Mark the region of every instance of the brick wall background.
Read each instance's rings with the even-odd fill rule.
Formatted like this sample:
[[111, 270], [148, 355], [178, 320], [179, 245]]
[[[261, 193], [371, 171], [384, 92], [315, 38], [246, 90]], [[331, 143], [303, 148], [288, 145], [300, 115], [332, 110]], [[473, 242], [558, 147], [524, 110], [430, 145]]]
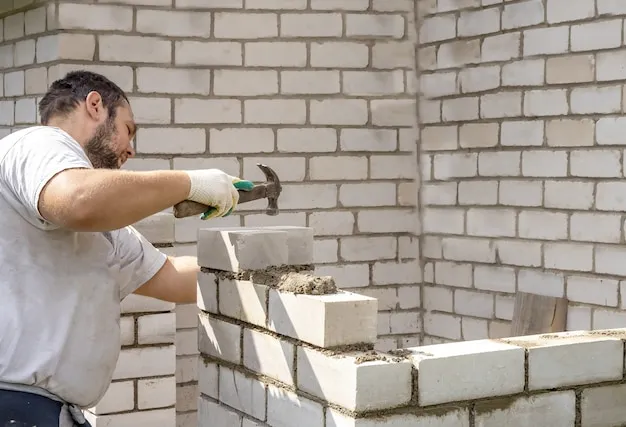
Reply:
[[626, 271], [624, 241], [624, 118], [624, 21], [626, 2], [606, 0], [441, 1], [426, 1], [420, 30], [421, 148], [423, 214], [424, 306], [429, 309], [424, 320], [424, 330], [430, 341], [470, 339], [508, 335], [515, 291], [534, 292], [569, 298], [568, 329], [593, 329], [622, 326], [626, 320], [623, 276]]

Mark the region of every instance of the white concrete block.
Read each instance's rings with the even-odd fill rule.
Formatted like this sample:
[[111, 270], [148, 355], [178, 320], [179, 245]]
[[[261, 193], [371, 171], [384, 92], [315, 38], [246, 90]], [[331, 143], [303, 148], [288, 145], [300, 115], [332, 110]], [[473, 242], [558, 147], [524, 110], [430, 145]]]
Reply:
[[176, 404], [176, 381], [174, 376], [169, 377], [145, 379], [140, 379], [137, 384], [137, 406], [139, 410], [168, 407]]
[[313, 263], [314, 249], [314, 229], [311, 227], [285, 226], [268, 226], [260, 228], [263, 230], [283, 231], [287, 233], [288, 259], [288, 264], [293, 265], [308, 265]]
[[120, 324], [121, 346], [127, 346], [131, 345], [135, 343], [135, 320], [134, 316], [122, 316], [120, 319]]
[[413, 362], [418, 370], [418, 400], [420, 405], [428, 405], [505, 395], [523, 391], [525, 379], [524, 361], [525, 353], [523, 348], [487, 340], [472, 341], [434, 345], [410, 348]]
[[236, 280], [220, 279], [218, 283], [219, 305], [219, 311], [222, 315], [253, 324], [258, 326], [265, 327], [267, 316], [267, 304], [269, 287], [265, 285], [254, 284], [250, 281]]
[[217, 364], [205, 360], [200, 356], [197, 361], [198, 367], [198, 388], [200, 393], [216, 399], [218, 398], [218, 371], [219, 369]]
[[176, 304], [149, 297], [133, 294], [131, 294], [122, 300], [121, 305], [121, 314], [132, 313], [159, 312], [165, 312], [174, 310]]
[[623, 375], [624, 347], [622, 340], [616, 337], [592, 336], [585, 332], [575, 332], [559, 333], [508, 338], [502, 341], [526, 348], [528, 352], [528, 386], [529, 390], [549, 389], [567, 386], [588, 384], [621, 379]]
[[267, 423], [273, 427], [324, 427], [324, 422], [323, 417], [324, 413], [324, 409], [322, 405], [291, 392], [268, 384], [267, 397]]
[[138, 331], [138, 344], [151, 344], [174, 343], [176, 332], [176, 315], [173, 311], [166, 313], [162, 313], [145, 315], [137, 317]]
[[[562, 391], [531, 396], [483, 403], [478, 402], [476, 406], [475, 425], [482, 427], [521, 427], [536, 426], [569, 427], [574, 426], [576, 413], [575, 404], [575, 391]], [[584, 422], [582, 426], [588, 426]], [[603, 424], [593, 424], [598, 426]]]
[[626, 415], [626, 384], [589, 388], [582, 390], [581, 407], [581, 425], [585, 427], [598, 426], [614, 426], [623, 425]]
[[201, 271], [198, 273], [197, 288], [197, 305], [200, 310], [210, 313], [218, 314], [218, 301], [217, 297], [218, 279], [214, 273]]
[[[107, 415], [95, 415], [85, 411], [85, 417], [92, 427], [128, 427], [147, 426], [176, 427], [176, 410], [173, 408], [123, 413]], [[231, 427], [225, 425], [223, 427]]]
[[174, 234], [174, 216], [170, 213], [162, 212], [144, 219], [138, 222], [133, 227], [149, 241], [154, 244], [172, 243], [175, 241]]
[[219, 372], [219, 400], [230, 407], [245, 413], [257, 419], [265, 419], [266, 411], [266, 385], [258, 380], [245, 376], [240, 372], [229, 369], [220, 365]]
[[156, 376], [175, 375], [175, 370], [176, 358], [174, 345], [164, 345], [166, 346], [132, 348], [122, 349], [119, 356], [115, 370], [113, 374], [113, 379], [142, 378]]
[[244, 329], [243, 334], [243, 365], [248, 369], [275, 379], [289, 385], [295, 385], [294, 380], [294, 362], [295, 350], [294, 345], [264, 333], [248, 329]]
[[228, 323], [205, 314], [201, 313], [199, 316], [200, 323], [198, 329], [198, 348], [201, 353], [234, 363], [240, 363], [241, 355], [241, 350], [240, 339], [242, 331], [242, 327], [234, 324]]
[[217, 270], [237, 272], [243, 270], [250, 270], [263, 269], [270, 266], [286, 265], [288, 261], [288, 252], [287, 237], [287, 232], [239, 228], [215, 228], [213, 229], [200, 229], [198, 237], [198, 262], [200, 266]]
[[412, 384], [412, 364], [410, 360], [396, 362], [384, 360], [364, 361], [359, 361], [359, 357], [365, 357], [364, 353], [344, 354], [332, 357], [316, 350], [302, 347], [298, 347], [297, 364], [297, 372], [298, 388], [306, 392], [352, 411], [359, 412], [397, 407], [407, 403], [411, 400]]
[[268, 329], [277, 333], [301, 340], [311, 344], [326, 348], [335, 346], [362, 343], [375, 343], [377, 338], [377, 312], [378, 304], [376, 299], [349, 292], [342, 291], [334, 294], [320, 295], [313, 295], [284, 293], [271, 289], [269, 293], [269, 316]]
[[235, 412], [228, 409], [224, 406], [209, 400], [201, 396], [198, 399], [198, 426], [205, 427], [211, 426], [228, 427], [241, 427], [242, 420], [242, 416]]
[[421, 412], [418, 414], [400, 414], [390, 415], [373, 418], [361, 418], [357, 419], [340, 413], [330, 408], [326, 410], [326, 427], [405, 427], [409, 426], [414, 427], [470, 427], [468, 409], [461, 409], [451, 408], [445, 412], [441, 409], [430, 411]]
[[128, 411], [133, 409], [135, 396], [134, 391], [134, 381], [122, 381], [120, 382], [112, 382], [109, 386], [102, 399], [96, 405], [88, 410], [94, 414], [99, 415]]

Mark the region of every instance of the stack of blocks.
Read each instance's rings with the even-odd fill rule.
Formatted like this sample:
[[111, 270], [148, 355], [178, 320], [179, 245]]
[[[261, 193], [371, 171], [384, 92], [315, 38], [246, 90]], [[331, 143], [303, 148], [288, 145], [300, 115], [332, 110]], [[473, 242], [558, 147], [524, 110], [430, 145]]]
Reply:
[[571, 426], [621, 426], [626, 420], [626, 391], [624, 364], [625, 330], [586, 331], [433, 345], [402, 349], [384, 353], [373, 350], [376, 339], [377, 301], [372, 298], [338, 290], [307, 295], [266, 280], [268, 272], [298, 272], [312, 275], [312, 230], [302, 227], [267, 227], [263, 228], [217, 228], [200, 230], [198, 256], [202, 269], [198, 279], [199, 335], [199, 374], [198, 427], [471, 427], [526, 427], [530, 425]]

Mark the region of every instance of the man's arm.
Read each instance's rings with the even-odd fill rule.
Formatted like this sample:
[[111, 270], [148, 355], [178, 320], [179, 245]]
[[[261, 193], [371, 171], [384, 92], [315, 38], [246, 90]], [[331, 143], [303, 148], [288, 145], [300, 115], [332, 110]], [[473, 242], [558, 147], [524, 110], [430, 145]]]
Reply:
[[197, 299], [197, 274], [200, 270], [196, 257], [186, 256], [179, 257], [169, 257], [161, 269], [147, 282], [137, 289], [134, 293], [139, 295], [151, 297], [165, 301], [185, 304], [188, 303], [195, 303]]
[[48, 221], [57, 225], [78, 231], [108, 231], [125, 227], [166, 209], [186, 199], [190, 189], [190, 177], [185, 171], [162, 171], [140, 172], [102, 169], [68, 169], [54, 176], [44, 187], [39, 198], [39, 212]]

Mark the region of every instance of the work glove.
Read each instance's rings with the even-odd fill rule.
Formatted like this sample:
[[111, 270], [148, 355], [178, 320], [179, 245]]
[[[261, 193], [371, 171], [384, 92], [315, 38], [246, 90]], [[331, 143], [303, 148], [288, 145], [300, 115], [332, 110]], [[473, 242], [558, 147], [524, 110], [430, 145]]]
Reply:
[[239, 200], [239, 189], [246, 191], [251, 190], [255, 185], [250, 181], [241, 180], [240, 178], [229, 175], [222, 171], [217, 169], [206, 169], [204, 170], [194, 170], [186, 171], [190, 177], [191, 185], [189, 194], [187, 199], [209, 206], [209, 208], [201, 217], [203, 220], [230, 215], [237, 205]]

